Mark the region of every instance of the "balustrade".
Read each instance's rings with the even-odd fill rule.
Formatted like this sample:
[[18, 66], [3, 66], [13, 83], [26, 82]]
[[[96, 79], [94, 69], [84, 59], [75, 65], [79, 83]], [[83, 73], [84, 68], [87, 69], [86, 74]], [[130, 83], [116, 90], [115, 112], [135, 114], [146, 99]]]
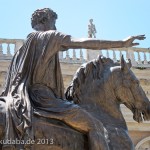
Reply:
[[74, 49], [72, 50], [68, 50], [63, 52], [59, 52], [60, 62], [73, 63], [83, 63], [87, 61], [85, 57], [84, 58], [84, 54], [87, 52], [85, 51], [87, 50], [83, 49], [78, 50], [80, 49]]
[[14, 54], [23, 44], [23, 41], [25, 40], [17, 39], [0, 39], [0, 59], [11, 59]]
[[150, 67], [150, 49], [148, 48], [141, 48], [131, 47], [129, 48], [120, 48], [116, 49], [114, 48], [110, 50], [109, 49], [105, 50], [103, 50], [101, 51], [101, 55], [103, 55], [108, 58], [112, 58], [115, 62], [119, 62], [122, 54], [123, 55], [124, 55], [125, 60], [126, 59], [130, 59], [132, 63], [132, 66], [137, 67], [141, 67], [145, 68], [146, 67]]
[[[89, 56], [93, 55], [95, 59], [97, 56], [97, 54], [105, 56], [105, 57], [113, 59], [113, 61], [118, 62], [120, 61], [121, 54], [122, 56], [123, 54], [125, 59], [130, 59], [132, 63], [132, 66], [137, 67], [150, 67], [150, 49], [148, 48], [143, 48], [131, 47], [129, 48], [120, 48], [116, 49], [116, 48], [111, 49], [101, 50], [97, 53], [94, 54], [95, 51], [88, 50], [82, 49], [79, 50], [75, 49], [62, 52], [59, 52], [59, 54], [60, 62], [73, 63], [83, 63], [89, 61], [90, 57]], [[20, 39], [0, 39], [0, 59], [11, 59], [14, 54], [23, 44], [24, 40]], [[89, 57], [84, 57], [87, 56]]]

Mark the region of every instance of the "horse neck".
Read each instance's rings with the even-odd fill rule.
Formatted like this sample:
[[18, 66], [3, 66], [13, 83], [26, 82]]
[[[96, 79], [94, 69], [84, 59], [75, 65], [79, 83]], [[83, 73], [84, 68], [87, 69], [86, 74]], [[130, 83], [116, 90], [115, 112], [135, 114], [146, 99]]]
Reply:
[[95, 116], [99, 118], [97, 119], [104, 119], [108, 118], [109, 119], [113, 122], [113, 121], [116, 122], [115, 120], [119, 121], [118, 122], [118, 125], [120, 121], [120, 123], [125, 125], [125, 121], [121, 112], [120, 108], [120, 104], [118, 103], [114, 93], [110, 86], [111, 85], [107, 82], [108, 83], [102, 83], [100, 84], [96, 83], [101, 81], [95, 81], [95, 84], [94, 82], [91, 84], [87, 84], [81, 91], [81, 93], [79, 97], [80, 101], [81, 101], [80, 106], [84, 108], [89, 112], [90, 112]]

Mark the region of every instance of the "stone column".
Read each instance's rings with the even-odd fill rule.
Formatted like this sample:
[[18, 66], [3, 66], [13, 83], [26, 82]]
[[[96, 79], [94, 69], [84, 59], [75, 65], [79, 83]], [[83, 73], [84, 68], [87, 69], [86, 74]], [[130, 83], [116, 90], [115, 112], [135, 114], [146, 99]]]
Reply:
[[63, 52], [61, 51], [59, 51], [59, 59], [62, 60], [63, 58]]
[[134, 54], [134, 50], [131, 48], [127, 48], [128, 56], [131, 61], [132, 65], [132, 66], [136, 66], [137, 64], [135, 60]]
[[87, 61], [95, 59], [99, 56], [97, 55], [100, 55], [100, 50], [91, 50], [87, 49], [86, 53]]
[[3, 54], [3, 50], [1, 42], [0, 44], [0, 54], [2, 57]]

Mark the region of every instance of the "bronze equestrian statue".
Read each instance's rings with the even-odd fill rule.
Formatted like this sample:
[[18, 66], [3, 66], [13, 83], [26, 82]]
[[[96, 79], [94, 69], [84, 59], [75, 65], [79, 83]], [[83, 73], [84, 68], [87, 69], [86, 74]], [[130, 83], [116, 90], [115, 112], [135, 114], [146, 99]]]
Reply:
[[[121, 66], [116, 66], [111, 60], [100, 59], [93, 61], [94, 66], [92, 66], [92, 63], [86, 64], [90, 67], [85, 67], [85, 71], [81, 66], [81, 72], [79, 71], [76, 76], [81, 73], [82, 77], [75, 77], [77, 83], [73, 81], [66, 93], [67, 101], [65, 98], [62, 77], [58, 55], [58, 51], [64, 51], [70, 48], [77, 49], [82, 48], [98, 50], [112, 48], [129, 47], [137, 45], [139, 43], [132, 43], [136, 39], [141, 40], [145, 39], [145, 35], [133, 36], [121, 41], [108, 41], [89, 38], [85, 39], [73, 39], [70, 35], [66, 35], [57, 31], [55, 26], [55, 22], [57, 18], [57, 14], [50, 9], [45, 8], [43, 9], [39, 9], [34, 12], [31, 19], [32, 27], [37, 31], [29, 34], [23, 46], [15, 54], [10, 65], [5, 87], [0, 99], [1, 99], [1, 138], [3, 139], [2, 146], [3, 150], [40, 149], [44, 150], [49, 149], [57, 150], [61, 149], [66, 150], [84, 149], [97, 150], [106, 150], [117, 149], [120, 143], [120, 149], [134, 149], [131, 141], [127, 133], [127, 128], [119, 108], [121, 102], [131, 109], [134, 115], [134, 119], [138, 121], [142, 120], [141, 113], [142, 113], [145, 120], [149, 120], [149, 102], [144, 94], [143, 90], [138, 85], [138, 81], [122, 59]], [[129, 99], [124, 99], [124, 90], [129, 93]], [[105, 85], [104, 82], [112, 80], [110, 83]], [[48, 142], [41, 143], [42, 139]], [[113, 143], [119, 139], [121, 140], [117, 143]], [[96, 71], [94, 67], [100, 69]], [[125, 79], [125, 84], [121, 83]], [[131, 85], [136, 88], [128, 87]], [[136, 101], [135, 96], [139, 98]], [[79, 102], [79, 104], [75, 104], [74, 102]], [[90, 74], [93, 70], [95, 72]], [[123, 144], [125, 140], [127, 143]], [[120, 79], [116, 76], [119, 75]], [[79, 84], [79, 87], [75, 86]], [[110, 99], [106, 101], [108, 97]], [[51, 136], [51, 142], [49, 140]], [[93, 102], [94, 106], [91, 105]], [[103, 71], [108, 71], [104, 73]], [[117, 81], [116, 83], [112, 81]], [[136, 87], [133, 83], [137, 85]], [[91, 91], [95, 94], [89, 92]], [[136, 102], [138, 103], [136, 107]], [[86, 86], [87, 79], [88, 81]]]

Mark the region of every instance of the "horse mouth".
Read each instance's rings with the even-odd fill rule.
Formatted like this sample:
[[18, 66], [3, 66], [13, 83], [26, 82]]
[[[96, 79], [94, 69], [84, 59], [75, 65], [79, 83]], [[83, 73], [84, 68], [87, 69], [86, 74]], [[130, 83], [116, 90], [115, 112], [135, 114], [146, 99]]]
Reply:
[[149, 121], [150, 119], [150, 108], [142, 110], [136, 109], [134, 107], [133, 114], [133, 119], [139, 123], [145, 121]]
[[139, 123], [145, 121], [150, 121], [150, 103], [148, 100], [148, 103], [146, 103], [141, 106], [140, 107], [135, 105], [136, 104], [130, 103], [123, 103], [132, 111], [133, 115], [133, 119], [137, 122]]

